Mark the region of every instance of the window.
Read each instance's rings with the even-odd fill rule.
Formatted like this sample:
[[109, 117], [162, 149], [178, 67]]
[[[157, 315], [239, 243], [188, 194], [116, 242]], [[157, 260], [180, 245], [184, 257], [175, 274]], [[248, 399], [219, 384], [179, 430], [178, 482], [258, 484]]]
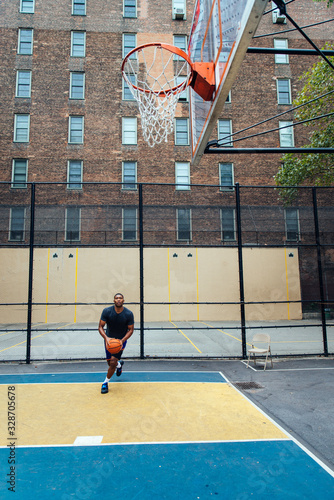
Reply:
[[82, 182], [83, 162], [80, 160], [69, 160], [68, 163], [68, 176], [67, 180], [68, 184], [68, 189], [82, 189]]
[[232, 102], [231, 99], [231, 92], [230, 90], [226, 99], [225, 103], [231, 103]]
[[[136, 40], [136, 34], [123, 33], [123, 58], [133, 49], [137, 46]], [[135, 53], [130, 56], [131, 59], [135, 59], [137, 58], [136, 53]]]
[[300, 239], [299, 220], [299, 213], [298, 209], [291, 208], [287, 208], [286, 210], [285, 208], [285, 222], [286, 240], [293, 241], [299, 241]]
[[80, 15], [82, 16], [86, 15], [86, 0], [72, 0], [72, 14], [75, 15]]
[[27, 70], [19, 70], [17, 71], [16, 80], [16, 97], [23, 97], [27, 98], [31, 97], [31, 71]]
[[21, 0], [20, 3], [20, 12], [23, 13], [34, 13], [34, 0]]
[[9, 238], [10, 241], [24, 241], [25, 221], [25, 207], [14, 207], [10, 209], [10, 215]]
[[185, 0], [173, 0], [173, 9], [172, 18], [175, 19], [186, 19], [186, 4]]
[[130, 145], [132, 144], [133, 145], [137, 144], [137, 118], [135, 117], [123, 117], [122, 120], [122, 144]]
[[177, 240], [182, 240], [191, 241], [192, 237], [191, 230], [191, 209], [177, 209]]
[[218, 120], [218, 140], [220, 141], [219, 145], [224, 147], [228, 147], [233, 146], [233, 144], [231, 138], [229, 137], [232, 133], [232, 124], [231, 120]]
[[122, 211], [122, 239], [125, 241], [132, 241], [137, 240], [137, 208], [124, 208]]
[[136, 0], [123, 0], [123, 17], [127, 17], [134, 18], [136, 17]]
[[280, 121], [279, 123], [279, 127], [280, 147], [294, 147], [294, 141], [293, 126], [292, 128], [293, 122], [289, 121]]
[[73, 99], [84, 99], [85, 95], [85, 73], [81, 72], [71, 72], [70, 77], [70, 98]]
[[232, 208], [222, 208], [221, 211], [221, 230], [222, 240], [225, 241], [232, 241], [236, 239], [235, 232], [235, 210]]
[[14, 127], [14, 142], [29, 142], [30, 115], [28, 114], [16, 114], [15, 116]]
[[122, 188], [125, 189], [137, 189], [136, 180], [137, 182], [137, 164], [136, 162], [128, 161], [124, 161], [122, 165], [122, 181], [123, 183]]
[[85, 55], [86, 33], [82, 31], [72, 31], [71, 34], [71, 56], [74, 57], [85, 57]]
[[[135, 100], [131, 91], [126, 81], [122, 77], [123, 91], [123, 100]], [[136, 85], [136, 76], [133, 74], [128, 74], [127, 76], [131, 82], [132, 83], [135, 85]]]
[[14, 159], [13, 161], [12, 172], [12, 188], [26, 188], [27, 186], [26, 181], [27, 183], [28, 161], [29, 160], [23, 159]]
[[277, 79], [277, 96], [278, 104], [285, 104], [283, 105], [291, 104], [291, 103], [290, 79]]
[[65, 215], [65, 241], [80, 241], [80, 233], [81, 213], [81, 209], [77, 207], [67, 207]]
[[[187, 52], [187, 36], [185, 35], [174, 35], [173, 38], [173, 45], [179, 48], [185, 52]], [[181, 59], [179, 56], [175, 55], [174, 56], [174, 60]]]
[[[287, 49], [288, 47], [288, 40], [286, 39], [274, 39], [274, 48], [279, 49]], [[278, 64], [288, 64], [289, 62], [289, 58], [288, 54], [275, 54], [275, 63]]]
[[70, 116], [69, 119], [69, 143], [74, 144], [83, 144], [84, 136], [84, 117], [82, 116]]
[[175, 165], [175, 177], [176, 189], [179, 190], [189, 190], [190, 188], [190, 166], [189, 162], [176, 162]]
[[175, 144], [178, 145], [188, 145], [189, 143], [188, 118], [175, 118]]
[[33, 30], [31, 29], [19, 29], [18, 42], [18, 54], [27, 55], [31, 55], [33, 52]]
[[[178, 101], [183, 102], [187, 102], [189, 98], [189, 95], [188, 86], [187, 86], [184, 91], [181, 92], [178, 97]], [[175, 81], [175, 85], [177, 86], [182, 84], [187, 78], [187, 76], [176, 76]]]
[[219, 166], [219, 173], [220, 189], [223, 190], [229, 190], [233, 189], [234, 181], [233, 163], [220, 163]]

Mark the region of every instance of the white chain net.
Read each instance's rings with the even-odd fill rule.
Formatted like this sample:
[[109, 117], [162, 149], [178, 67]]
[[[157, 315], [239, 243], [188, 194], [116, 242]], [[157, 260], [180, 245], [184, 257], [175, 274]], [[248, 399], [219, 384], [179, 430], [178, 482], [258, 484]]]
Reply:
[[167, 135], [173, 132], [176, 107], [180, 94], [186, 90], [191, 77], [191, 67], [186, 60], [162, 47], [158, 46], [148, 46], [140, 49], [131, 55], [126, 61], [123, 70], [123, 76], [134, 98], [138, 103], [141, 116], [141, 124], [144, 138], [150, 147], [167, 140]]

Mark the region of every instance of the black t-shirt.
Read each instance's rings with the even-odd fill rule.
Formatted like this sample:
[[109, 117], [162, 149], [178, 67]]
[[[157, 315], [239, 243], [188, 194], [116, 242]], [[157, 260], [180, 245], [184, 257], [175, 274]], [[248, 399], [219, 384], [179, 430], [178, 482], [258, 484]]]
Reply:
[[122, 339], [125, 335], [128, 330], [128, 326], [133, 325], [134, 323], [134, 317], [132, 312], [128, 309], [124, 307], [122, 313], [117, 313], [114, 306], [110, 306], [103, 310], [101, 316], [101, 320], [107, 324], [107, 328], [106, 335], [111, 338]]

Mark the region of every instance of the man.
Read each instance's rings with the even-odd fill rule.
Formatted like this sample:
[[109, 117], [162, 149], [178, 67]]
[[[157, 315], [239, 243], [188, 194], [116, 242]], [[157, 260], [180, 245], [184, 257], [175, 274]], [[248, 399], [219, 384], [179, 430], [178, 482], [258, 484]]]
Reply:
[[[108, 384], [116, 369], [116, 377], [121, 375], [124, 362], [121, 358], [128, 339], [130, 338], [134, 330], [134, 317], [132, 312], [123, 306], [124, 302], [124, 297], [120, 292], [114, 295], [114, 306], [107, 307], [102, 312], [98, 330], [100, 334], [104, 339], [107, 362], [109, 366], [106, 378], [102, 385], [101, 390], [102, 394], [108, 393]], [[111, 354], [107, 349], [106, 344], [107, 338], [116, 338], [121, 340], [123, 345], [122, 350], [116, 354]], [[105, 333], [104, 327], [107, 323], [107, 329]]]

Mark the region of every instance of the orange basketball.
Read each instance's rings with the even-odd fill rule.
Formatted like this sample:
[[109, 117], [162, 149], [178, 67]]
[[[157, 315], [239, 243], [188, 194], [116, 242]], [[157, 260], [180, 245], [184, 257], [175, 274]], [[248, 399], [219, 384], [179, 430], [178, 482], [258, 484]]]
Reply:
[[123, 344], [122, 344], [121, 340], [113, 338], [108, 338], [107, 343], [107, 350], [112, 354], [116, 354], [120, 352], [122, 348]]

